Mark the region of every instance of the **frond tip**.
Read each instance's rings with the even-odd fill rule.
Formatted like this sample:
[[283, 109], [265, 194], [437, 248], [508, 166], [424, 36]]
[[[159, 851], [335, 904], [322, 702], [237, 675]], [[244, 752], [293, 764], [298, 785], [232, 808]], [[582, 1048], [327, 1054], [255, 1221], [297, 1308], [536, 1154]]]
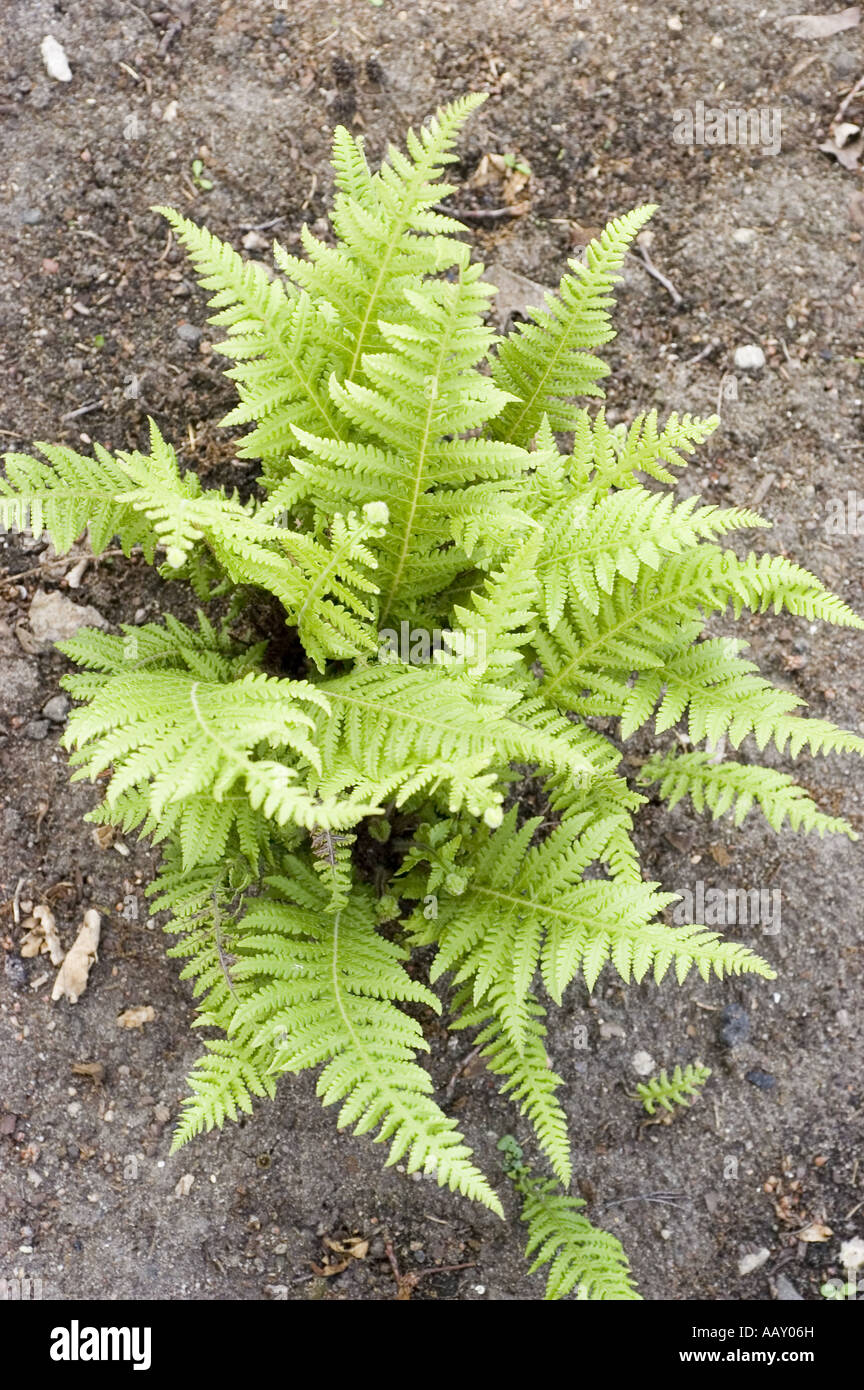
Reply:
[[627, 1259], [620, 1242], [611, 1234], [593, 1226], [578, 1210], [585, 1205], [584, 1200], [556, 1193], [554, 1181], [529, 1178], [519, 1183], [523, 1196], [522, 1219], [529, 1226], [529, 1238], [525, 1253], [528, 1258], [534, 1257], [529, 1273], [534, 1273], [548, 1263], [545, 1299], [549, 1301], [561, 1300], [576, 1288], [578, 1298], [590, 1301], [631, 1301], [640, 1299], [632, 1280]]

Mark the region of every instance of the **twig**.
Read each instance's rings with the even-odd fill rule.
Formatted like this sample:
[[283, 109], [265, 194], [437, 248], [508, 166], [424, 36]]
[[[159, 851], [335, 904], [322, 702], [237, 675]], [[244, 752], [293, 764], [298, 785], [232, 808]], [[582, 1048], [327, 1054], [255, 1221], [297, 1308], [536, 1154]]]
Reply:
[[285, 221], [285, 216], [278, 216], [266, 221], [254, 224], [250, 224], [245, 222], [238, 223], [238, 229], [245, 232], [252, 231], [263, 231], [271, 228]]
[[770, 472], [764, 476], [754, 494], [750, 504], [753, 509], [757, 508], [764, 500], [776, 479], [776, 473]]
[[23, 877], [18, 879], [12, 900], [12, 910], [13, 920], [16, 926], [20, 924], [20, 897], [21, 891], [27, 879]]
[[683, 297], [672, 283], [653, 263], [646, 249], [642, 245], [637, 245], [636, 250], [647, 273], [661, 284], [668, 292], [676, 307], [683, 303]]
[[639, 258], [652, 279], [656, 279], [657, 283], [663, 286], [678, 310], [678, 304], [683, 304], [683, 295], [679, 295], [671, 281], [662, 271], [658, 270], [654, 262], [646, 251], [645, 246], [635, 246], [639, 253]]
[[170, 47], [182, 30], [183, 24], [179, 21], [175, 21], [168, 28], [160, 41], [157, 50], [157, 56], [161, 57], [165, 57]]
[[864, 74], [854, 85], [842, 102], [836, 113], [833, 124], [835, 124], [841, 121], [848, 107], [854, 98], [864, 87]]
[[421, 1270], [415, 1270], [405, 1274], [401, 1273], [392, 1242], [386, 1241], [385, 1250], [397, 1287], [397, 1301], [408, 1301], [420, 1280], [425, 1277], [448, 1272], [455, 1272], [476, 1267], [476, 1262], [468, 1262], [451, 1265], [440, 1265]]
[[434, 204], [432, 209], [458, 220], [483, 220], [488, 219], [495, 220], [507, 217], [516, 217], [523, 214], [516, 209], [509, 207], [501, 207], [493, 209], [454, 209], [441, 204]]
[[[44, 562], [28, 570], [13, 573], [6, 569], [0, 570], [0, 582], [11, 582], [30, 577], [43, 572], [45, 560]], [[101, 552], [99, 555], [89, 555], [82, 557], [86, 562], [96, 564], [104, 558], [126, 555], [122, 548], [112, 548]], [[129, 559], [141, 553], [140, 547], [136, 546], [132, 550]]]
[[684, 365], [692, 366], [703, 360], [719, 345], [718, 341], [712, 339], [693, 357], [685, 361]]
[[459, 1077], [476, 1057], [480, 1054], [481, 1046], [476, 1046], [459, 1062], [452, 1074], [448, 1082], [444, 1092], [444, 1101], [449, 1102], [452, 1098], [455, 1087]]
[[136, 12], [150, 24], [156, 28], [156, 24], [152, 17], [131, 0], [123, 0], [124, 5], [128, 8]]
[[88, 403], [76, 409], [61, 416], [61, 422], [68, 422], [99, 409], [103, 408], [105, 402], [101, 399]]
[[616, 1205], [639, 1201], [655, 1202], [661, 1204], [673, 1205], [687, 1199], [684, 1192], [661, 1192], [641, 1194], [610, 1200], [602, 1204], [604, 1209]]

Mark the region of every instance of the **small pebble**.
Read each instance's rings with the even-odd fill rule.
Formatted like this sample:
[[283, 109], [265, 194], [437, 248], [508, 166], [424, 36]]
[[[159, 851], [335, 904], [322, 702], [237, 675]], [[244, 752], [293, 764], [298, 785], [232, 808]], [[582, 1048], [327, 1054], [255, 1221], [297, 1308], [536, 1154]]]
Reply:
[[48, 719], [36, 719], [28, 722], [23, 729], [24, 736], [35, 741], [40, 741], [46, 738], [49, 731], [50, 723]]
[[776, 1079], [774, 1076], [758, 1068], [747, 1072], [745, 1078], [749, 1083], [764, 1091], [771, 1091], [775, 1089], [777, 1084]]
[[656, 1068], [655, 1060], [645, 1050], [640, 1050], [635, 1053], [631, 1060], [631, 1065], [638, 1075], [643, 1076], [648, 1076], [652, 1074]]
[[746, 344], [736, 348], [734, 355], [734, 365], [740, 370], [756, 371], [765, 366], [766, 359], [762, 348], [755, 344]]
[[739, 227], [734, 230], [732, 237], [733, 242], [740, 245], [750, 245], [755, 241], [757, 234], [754, 228], [746, 227]]
[[20, 220], [23, 225], [35, 225], [41, 222], [43, 215], [41, 210], [37, 208], [31, 208], [25, 210], [21, 215]]
[[746, 1042], [750, 1035], [750, 1020], [746, 1009], [738, 1003], [730, 1003], [723, 1008], [721, 1015], [721, 1026], [719, 1032], [720, 1041], [729, 1047], [734, 1047], [740, 1043]]
[[41, 713], [49, 720], [56, 723], [63, 723], [69, 713], [70, 703], [66, 695], [60, 694], [51, 698], [43, 705]]
[[764, 1247], [755, 1252], [744, 1255], [739, 1261], [738, 1270], [740, 1276], [746, 1276], [760, 1269], [770, 1259], [770, 1251]]
[[779, 1274], [775, 1281], [775, 1285], [776, 1297], [778, 1301], [805, 1301], [785, 1274]]
[[176, 334], [179, 339], [190, 346], [197, 346], [202, 337], [202, 330], [196, 326], [188, 323], [183, 323], [178, 326], [176, 330]]
[[4, 963], [4, 974], [11, 988], [15, 990], [20, 990], [26, 987], [28, 979], [28, 970], [25, 962], [15, 955], [7, 954]]
[[48, 35], [43, 39], [40, 50], [44, 65], [49, 76], [58, 81], [66, 83], [72, 81], [72, 75], [64, 49], [52, 35]]

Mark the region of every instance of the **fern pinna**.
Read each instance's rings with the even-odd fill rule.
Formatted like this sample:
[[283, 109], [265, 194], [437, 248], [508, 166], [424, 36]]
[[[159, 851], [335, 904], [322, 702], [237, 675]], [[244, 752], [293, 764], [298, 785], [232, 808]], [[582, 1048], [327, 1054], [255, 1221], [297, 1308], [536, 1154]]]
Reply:
[[[756, 809], [775, 827], [853, 834], [783, 773], [751, 762], [751, 749], [864, 752], [864, 739], [798, 713], [802, 701], [762, 679], [740, 643], [704, 635], [713, 616], [770, 609], [857, 628], [863, 623], [812, 575], [783, 557], [739, 557], [726, 538], [768, 524], [753, 511], [674, 500], [675, 478], [718, 421], [642, 414], [627, 428], [577, 400], [600, 396], [612, 290], [628, 246], [654, 210], [649, 205], [614, 220], [512, 335], [498, 339], [486, 323], [492, 290], [471, 258], [463, 226], [439, 208], [453, 190], [443, 179], [460, 128], [482, 98], [470, 95], [445, 108], [372, 172], [359, 139], [337, 130], [332, 239], [302, 233], [302, 257], [275, 245], [273, 274], [172, 210], [163, 211], [200, 275], [240, 401], [224, 423], [247, 429], [238, 452], [260, 462], [259, 491], [248, 501], [184, 472], [154, 423], [147, 452], [77, 452], [40, 444], [41, 458], [9, 454], [0, 488], [0, 519], [68, 549], [85, 529], [97, 554], [117, 537], [171, 579], [186, 579], [215, 616], [126, 627], [116, 636], [85, 629], [62, 648], [79, 668], [65, 683], [78, 702], [66, 736], [78, 777], [109, 778], [94, 819], [137, 829], [165, 847], [152, 905], [165, 912], [207, 1035], [177, 1132], [178, 1145], [273, 1094], [277, 1076], [317, 1067], [322, 1101], [339, 1105], [339, 1122], [386, 1143], [390, 1157], [500, 1212], [500, 1201], [417, 1060], [428, 1045], [407, 1004], [443, 1009], [434, 984], [449, 978], [451, 1026], [473, 1030], [488, 1065], [529, 1121], [557, 1179], [570, 1183], [571, 1161], [558, 1075], [547, 1066], [548, 1012], [580, 974], [591, 989], [604, 969], [626, 980], [774, 972], [752, 949], [696, 924], [666, 925], [672, 895], [643, 878], [631, 831], [646, 794], [741, 818]], [[605, 1238], [541, 1183], [526, 1199], [539, 1260], [554, 1257], [554, 1290], [629, 1297], [629, 1282], [602, 1276]], [[269, 595], [306, 654], [288, 670], [273, 664], [246, 615], [253, 595]], [[652, 721], [657, 734], [679, 727], [689, 752], [664, 742], [647, 762], [622, 762], [622, 743]], [[546, 787], [546, 818], [521, 819], [513, 783], [527, 766]], [[420, 982], [411, 957], [433, 947], [430, 984]], [[380, 874], [369, 884], [369, 844], [380, 846]]]

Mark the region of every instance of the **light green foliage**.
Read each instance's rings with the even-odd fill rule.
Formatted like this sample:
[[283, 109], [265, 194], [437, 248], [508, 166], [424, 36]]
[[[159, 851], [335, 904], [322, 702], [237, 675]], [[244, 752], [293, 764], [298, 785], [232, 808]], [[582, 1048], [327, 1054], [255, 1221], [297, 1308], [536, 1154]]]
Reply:
[[580, 1210], [586, 1203], [557, 1189], [554, 1180], [536, 1178], [525, 1161], [522, 1148], [511, 1135], [505, 1135], [498, 1143], [505, 1171], [520, 1197], [522, 1220], [528, 1224], [530, 1234], [525, 1256], [533, 1259], [529, 1272], [533, 1274], [548, 1264], [545, 1300], [558, 1301], [574, 1291], [577, 1299], [595, 1301], [634, 1301], [640, 1297], [634, 1286], [625, 1252], [616, 1237], [593, 1226]]
[[545, 1299], [551, 1301], [562, 1299], [575, 1288], [579, 1298], [594, 1301], [626, 1301], [639, 1299], [631, 1277], [628, 1262], [620, 1243], [615, 1236], [594, 1226], [579, 1212], [584, 1202], [556, 1191], [553, 1180], [534, 1180], [524, 1193], [522, 1217], [529, 1227], [529, 1240], [524, 1254], [533, 1261], [529, 1272], [533, 1273], [548, 1264]]
[[[165, 847], [153, 907], [167, 912], [207, 1036], [176, 1137], [179, 1144], [272, 1096], [278, 1075], [314, 1066], [322, 1100], [339, 1104], [339, 1123], [387, 1142], [391, 1158], [499, 1211], [500, 1204], [421, 1065], [424, 1013], [443, 1004], [419, 973], [431, 947], [430, 985], [449, 977], [455, 991], [450, 1026], [472, 1030], [483, 1058], [529, 1122], [557, 1178], [569, 1183], [571, 1163], [546, 997], [558, 1005], [578, 977], [591, 989], [604, 969], [632, 981], [774, 971], [742, 941], [726, 941], [697, 923], [668, 927], [663, 914], [674, 898], [643, 878], [632, 831], [649, 786], [662, 798], [741, 818], [757, 807], [772, 825], [852, 834], [785, 774], [751, 762], [752, 750], [863, 752], [863, 738], [802, 715], [796, 695], [770, 687], [736, 641], [705, 633], [711, 619], [772, 611], [861, 628], [848, 605], [786, 557], [736, 554], [726, 538], [769, 524], [754, 512], [674, 498], [676, 477], [719, 422], [650, 412], [613, 428], [595, 404], [607, 369], [595, 351], [611, 338], [610, 295], [628, 247], [654, 209], [646, 206], [614, 220], [524, 324], [503, 341], [487, 325], [491, 294], [457, 221], [437, 209], [453, 188], [442, 180], [462, 125], [483, 98], [471, 95], [445, 108], [373, 172], [358, 138], [337, 130], [332, 238], [303, 231], [299, 257], [275, 245], [273, 273], [171, 210], [163, 210], [201, 278], [239, 400], [225, 423], [247, 429], [238, 451], [261, 464], [258, 489], [247, 501], [184, 470], [154, 424], [147, 451], [78, 453], [42, 444], [40, 457], [9, 455], [0, 484], [0, 524], [47, 534], [62, 553], [86, 530], [97, 553], [115, 539], [216, 607], [190, 627], [170, 617], [113, 636], [86, 628], [62, 648], [79, 668], [64, 681], [78, 703], [66, 736], [77, 776], [102, 780], [105, 797], [90, 818], [144, 833]], [[550, 1296], [633, 1297], [620, 1246], [580, 1216], [577, 1201], [534, 1179], [523, 1193], [536, 1263], [551, 1263]], [[296, 636], [290, 670], [253, 634], [263, 599]], [[678, 728], [692, 743], [682, 754], [668, 737], [647, 762], [622, 758], [621, 743], [651, 722], [658, 737]], [[384, 635], [438, 632], [448, 639], [419, 659]], [[537, 782], [540, 814], [524, 820], [513, 791], [528, 769]]]
[[648, 1082], [636, 1084], [636, 1092], [649, 1116], [654, 1114], [658, 1106], [670, 1113], [674, 1112], [675, 1106], [689, 1106], [699, 1097], [702, 1088], [711, 1075], [711, 1068], [698, 1064], [687, 1064], [683, 1069], [677, 1064], [670, 1078], [665, 1070]]

